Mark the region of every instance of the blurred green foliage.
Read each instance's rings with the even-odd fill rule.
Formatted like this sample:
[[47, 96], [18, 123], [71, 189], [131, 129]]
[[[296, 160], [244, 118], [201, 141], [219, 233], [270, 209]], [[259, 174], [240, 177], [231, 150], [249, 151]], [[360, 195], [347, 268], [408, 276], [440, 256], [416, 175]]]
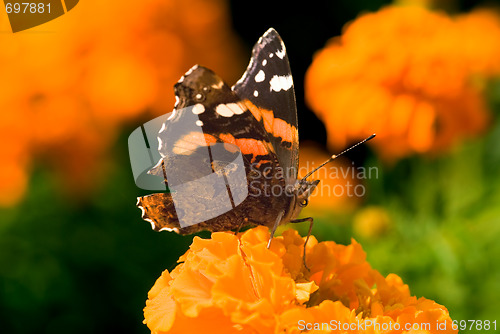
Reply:
[[147, 222], [142, 221], [139, 209], [134, 205], [138, 191], [132, 180], [127, 151], [127, 138], [123, 137], [115, 145], [112, 168], [113, 172], [103, 186], [85, 202], [73, 202], [70, 194], [62, 193], [58, 177], [42, 167], [33, 173], [27, 197], [19, 206], [0, 212], [0, 333], [7, 333], [129, 333], [147, 333], [148, 329], [142, 322], [142, 312], [148, 292], [163, 270], [173, 268], [178, 257], [186, 251], [193, 237], [181, 237], [174, 233], [154, 233]]

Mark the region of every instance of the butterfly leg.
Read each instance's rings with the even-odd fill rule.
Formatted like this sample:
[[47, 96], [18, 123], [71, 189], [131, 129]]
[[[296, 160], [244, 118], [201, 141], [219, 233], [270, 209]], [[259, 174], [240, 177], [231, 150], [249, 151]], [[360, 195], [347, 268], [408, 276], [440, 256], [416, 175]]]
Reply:
[[284, 214], [284, 211], [281, 211], [277, 217], [277, 218], [272, 228], [269, 240], [267, 246], [268, 250], [270, 248], [271, 242], [274, 236], [276, 230], [279, 225]]
[[244, 226], [248, 225], [249, 221], [248, 218], [244, 218], [242, 222], [239, 225], [235, 232], [235, 235], [239, 235], [238, 234], [243, 226]]
[[310, 271], [310, 270], [306, 263], [306, 246], [308, 242], [312, 231], [313, 223], [313, 219], [312, 217], [308, 217], [306, 218], [298, 219], [290, 221], [290, 223], [298, 223], [307, 221], [310, 223], [308, 233], [306, 239], [304, 243], [303, 250], [303, 262], [306, 269]]

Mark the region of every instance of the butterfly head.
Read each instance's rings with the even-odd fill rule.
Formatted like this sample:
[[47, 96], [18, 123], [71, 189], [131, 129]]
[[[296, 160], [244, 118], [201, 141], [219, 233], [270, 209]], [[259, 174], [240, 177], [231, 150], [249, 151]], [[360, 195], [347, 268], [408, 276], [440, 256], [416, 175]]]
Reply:
[[175, 84], [174, 89], [177, 101], [175, 107], [178, 108], [182, 108], [200, 103], [205, 104], [215, 103], [217, 101], [223, 100], [223, 97], [232, 92], [230, 87], [217, 75], [211, 70], [199, 65], [195, 65], [182, 76], [180, 80]]
[[292, 205], [292, 212], [291, 216], [296, 217], [300, 212], [300, 210], [308, 204], [308, 199], [317, 186], [321, 180], [317, 180], [309, 181], [307, 180], [312, 174], [346, 152], [367, 141], [375, 137], [375, 133], [367, 138], [336, 155], [331, 156], [330, 158], [308, 173], [301, 179], [297, 180], [293, 189], [293, 192], [295, 200]]
[[310, 181], [305, 179], [301, 179], [296, 182], [293, 190], [294, 194], [294, 201], [293, 201], [291, 217], [297, 217], [301, 210], [306, 206], [307, 206], [309, 197], [316, 188], [320, 181], [321, 180], [314, 180]]

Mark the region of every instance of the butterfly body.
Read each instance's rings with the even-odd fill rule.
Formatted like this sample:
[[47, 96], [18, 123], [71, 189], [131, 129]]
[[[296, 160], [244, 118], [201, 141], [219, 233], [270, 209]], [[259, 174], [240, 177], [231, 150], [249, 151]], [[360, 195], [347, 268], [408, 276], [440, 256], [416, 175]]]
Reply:
[[246, 225], [263, 225], [274, 229], [280, 224], [295, 220], [319, 181], [297, 180], [298, 158], [298, 138], [296, 108], [292, 77], [284, 45], [275, 29], [269, 29], [254, 47], [251, 60], [244, 76], [231, 88], [212, 71], [204, 67], [196, 65], [187, 72], [174, 87], [176, 102], [174, 110], [158, 134], [158, 150], [162, 158], [148, 173], [161, 177], [173, 192], [154, 194], [138, 198], [137, 206], [143, 211], [142, 218], [150, 222], [155, 231], [168, 230], [183, 234], [190, 234], [201, 230], [218, 231], [234, 230]]

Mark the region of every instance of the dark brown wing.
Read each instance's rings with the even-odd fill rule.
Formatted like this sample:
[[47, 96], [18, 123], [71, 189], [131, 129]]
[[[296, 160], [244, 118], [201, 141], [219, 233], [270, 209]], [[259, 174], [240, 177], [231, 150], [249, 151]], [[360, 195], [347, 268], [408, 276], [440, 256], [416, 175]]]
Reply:
[[208, 69], [200, 66], [195, 66], [183, 76], [175, 86], [177, 101], [174, 111], [160, 131], [158, 137], [160, 154], [162, 158], [150, 173], [158, 176], [168, 184], [172, 194], [154, 194], [139, 198], [138, 205], [143, 212], [143, 218], [152, 224], [153, 230], [172, 230], [183, 235], [201, 230], [219, 231], [235, 229], [242, 225], [253, 224], [272, 226], [275, 222], [279, 212], [287, 207], [289, 200], [284, 191], [285, 183], [283, 173], [279, 173], [279, 162], [262, 121], [262, 117], [258, 118], [221, 79]]
[[[290, 197], [286, 196], [284, 192], [285, 186], [283, 178], [274, 172], [278, 165], [277, 159], [272, 164], [260, 169], [247, 169], [248, 189], [248, 194], [240, 204], [216, 217], [206, 220], [200, 217], [199, 223], [182, 227], [179, 218], [187, 214], [192, 214], [189, 209], [176, 207], [171, 193], [158, 193], [138, 198], [137, 205], [142, 211], [142, 218], [151, 223], [152, 228], [157, 231], [174, 231], [182, 235], [194, 233], [202, 230], [215, 231], [222, 231], [233, 230], [248, 225], [263, 225], [272, 227], [279, 212], [289, 205]], [[213, 189], [199, 188], [192, 192], [200, 200], [195, 204], [197, 212], [203, 212], [203, 209], [212, 210], [214, 205], [224, 205], [224, 201], [217, 199], [217, 194], [213, 197]], [[252, 168], [249, 164], [244, 168]]]
[[[142, 218], [146, 221], [150, 222], [153, 230], [158, 231], [173, 231], [179, 234], [183, 235], [195, 233], [202, 230], [219, 231], [231, 230], [237, 228], [238, 224], [229, 217], [225, 217], [217, 218], [202, 222], [191, 226], [181, 227], [179, 221], [171, 194], [167, 193], [158, 193], [138, 198], [137, 205], [142, 210]], [[180, 212], [178, 213], [182, 215], [184, 213]]]
[[[158, 135], [159, 146], [158, 151], [165, 161], [182, 157], [192, 161], [205, 159], [199, 155], [209, 154], [203, 148], [216, 143], [224, 143], [237, 146], [248, 162], [256, 164], [272, 161], [276, 156], [270, 141], [270, 135], [261, 121], [262, 117], [256, 118], [254, 113], [247, 106], [231, 89], [222, 79], [209, 69], [197, 65], [188, 71], [175, 86], [175, 91], [177, 102], [173, 113], [165, 123]], [[164, 176], [159, 164], [152, 169], [150, 174]]]
[[251, 61], [242, 77], [232, 88], [239, 98], [241, 98], [257, 119], [261, 121], [264, 127], [269, 134], [269, 139], [278, 158], [280, 164], [286, 173], [285, 178], [287, 185], [294, 185], [297, 179], [299, 146], [296, 103], [292, 75], [284, 43], [275, 29], [271, 28], [258, 40], [253, 49]]

